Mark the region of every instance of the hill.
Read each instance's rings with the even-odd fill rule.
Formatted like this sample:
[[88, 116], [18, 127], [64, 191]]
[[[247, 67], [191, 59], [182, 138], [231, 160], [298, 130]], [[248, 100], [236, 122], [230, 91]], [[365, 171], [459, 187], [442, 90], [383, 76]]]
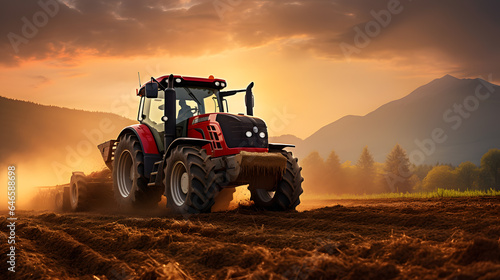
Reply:
[[110, 113], [92, 112], [43, 105], [0, 97], [0, 124], [3, 129], [0, 151], [0, 162], [2, 166], [14, 164], [20, 172], [18, 178], [21, 185], [46, 185], [67, 183], [72, 171], [78, 170], [88, 172], [98, 169], [104, 166], [99, 152], [96, 146], [104, 141], [115, 138], [123, 127], [134, 123], [134, 121]]
[[500, 116], [500, 87], [481, 79], [460, 79], [447, 75], [418, 88], [403, 98], [387, 103], [374, 111], [364, 116], [346, 116], [322, 128], [302, 142], [296, 151], [299, 156], [304, 157], [316, 149], [325, 159], [331, 150], [335, 150], [343, 162], [349, 160], [355, 162], [358, 158], [364, 146], [368, 146], [376, 161], [382, 162], [395, 144], [399, 143], [408, 153], [412, 162], [429, 164], [442, 163], [450, 163], [456, 165], [464, 161], [471, 161], [478, 164], [482, 155], [490, 149], [500, 146], [500, 131], [496, 123]]
[[298, 146], [299, 146], [303, 143], [303, 139], [300, 138], [296, 136], [289, 134], [278, 136], [269, 138], [269, 143], [279, 143], [292, 144]]

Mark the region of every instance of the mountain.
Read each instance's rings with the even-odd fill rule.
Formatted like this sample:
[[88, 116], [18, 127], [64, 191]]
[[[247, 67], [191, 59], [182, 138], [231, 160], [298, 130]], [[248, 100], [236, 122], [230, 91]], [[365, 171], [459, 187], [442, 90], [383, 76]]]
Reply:
[[16, 100], [0, 97], [0, 125], [3, 129], [0, 148], [0, 162], [2, 166], [14, 164], [21, 174], [18, 179], [25, 184], [34, 185], [43, 185], [67, 183], [72, 171], [82, 171], [89, 172], [104, 167], [101, 156], [96, 146], [105, 141], [116, 138], [122, 128], [135, 122], [111, 113], [93, 112], [41, 105], [29, 102]]
[[303, 139], [300, 138], [296, 136], [289, 134], [278, 136], [269, 138], [269, 143], [277, 143], [292, 144], [298, 146], [302, 145]]
[[387, 103], [374, 111], [364, 116], [346, 116], [322, 128], [302, 142], [297, 149], [297, 153], [300, 157], [304, 157], [314, 150], [318, 151], [325, 159], [331, 150], [335, 150], [343, 162], [347, 160], [356, 162], [364, 146], [367, 146], [377, 162], [384, 162], [386, 156], [397, 142], [408, 152], [411, 162], [421, 164], [449, 163], [457, 165], [465, 161], [471, 161], [479, 165], [481, 156], [490, 149], [500, 147], [500, 130], [496, 122], [500, 119], [500, 87], [481, 79], [460, 79], [447, 75], [418, 88], [403, 98]]

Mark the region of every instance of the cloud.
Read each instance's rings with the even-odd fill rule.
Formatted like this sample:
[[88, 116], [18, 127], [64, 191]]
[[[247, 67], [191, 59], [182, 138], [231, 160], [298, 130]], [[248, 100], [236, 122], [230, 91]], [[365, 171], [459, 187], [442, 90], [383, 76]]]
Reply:
[[[9, 12], [0, 19], [0, 34], [6, 34], [0, 46], [0, 64], [15, 65], [23, 61], [42, 59], [56, 59], [70, 63], [84, 56], [115, 57], [155, 56], [167, 54], [175, 56], [195, 56], [219, 53], [236, 48], [257, 47], [276, 42], [283, 42], [283, 49], [308, 51], [317, 56], [335, 60], [346, 60], [346, 46], [352, 46], [349, 59], [365, 59], [388, 60], [400, 65], [424, 65], [442, 67], [454, 74], [473, 75], [491, 73], [500, 75], [500, 38], [497, 34], [500, 27], [500, 18], [496, 13], [500, 8], [500, 2], [491, 0], [464, 1], [448, 0], [439, 1], [425, 0], [418, 1], [376, 0], [353, 1], [349, 0], [315, 0], [283, 1], [259, 0], [252, 1], [224, 0], [195, 1], [183, 0], [172, 1], [150, 0], [141, 1], [131, 0], [66, 0], [58, 2], [58, 12], [53, 16], [48, 14], [46, 24], [34, 25], [37, 33], [30, 39], [23, 35], [23, 27], [27, 23], [44, 23], [43, 9], [39, 3], [55, 3], [54, 0], [42, 0], [28, 4], [24, 1], [7, 1], [2, 9]], [[398, 8], [399, 13], [392, 13], [388, 21], [386, 9], [391, 5]], [[360, 43], [360, 31], [369, 39], [360, 44], [356, 44], [356, 37]], [[12, 38], [17, 38], [16, 44], [11, 44]]]
[[43, 86], [51, 83], [52, 81], [51, 79], [43, 75], [35, 75], [37, 76], [32, 76], [28, 77], [34, 82], [28, 87], [36, 89]]

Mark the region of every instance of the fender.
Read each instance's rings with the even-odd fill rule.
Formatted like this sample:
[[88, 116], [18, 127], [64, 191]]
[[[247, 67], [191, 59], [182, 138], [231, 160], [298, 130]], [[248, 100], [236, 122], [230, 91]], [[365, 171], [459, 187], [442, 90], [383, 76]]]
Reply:
[[159, 153], [156, 142], [152, 133], [146, 125], [142, 124], [137, 124], [126, 127], [122, 130], [119, 135], [117, 139], [128, 133], [136, 135], [139, 140], [144, 156], [144, 172], [145, 177], [149, 178], [152, 171], [154, 163], [162, 160], [162, 155]]
[[152, 133], [146, 125], [142, 124], [136, 124], [127, 127], [122, 130], [117, 138], [118, 141], [123, 135], [128, 133], [132, 133], [136, 135], [139, 140], [141, 144], [142, 149], [145, 154], [159, 154], [156, 142]]
[[290, 144], [274, 143], [268, 143], [269, 151], [280, 151], [287, 147], [291, 148], [295, 148], [295, 145]]
[[169, 146], [167, 149], [165, 159], [169, 156], [170, 152], [176, 147], [184, 144], [201, 147], [211, 143], [211, 141], [209, 140], [196, 138], [182, 137], [183, 138], [178, 138], [173, 141]]

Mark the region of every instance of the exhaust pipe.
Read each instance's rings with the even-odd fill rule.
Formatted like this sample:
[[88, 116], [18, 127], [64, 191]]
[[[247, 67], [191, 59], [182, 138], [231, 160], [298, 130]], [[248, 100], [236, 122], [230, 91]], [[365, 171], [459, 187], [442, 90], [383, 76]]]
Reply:
[[164, 125], [165, 133], [164, 138], [165, 152], [171, 143], [175, 140], [176, 136], [176, 92], [174, 88], [174, 77], [172, 73], [168, 79], [168, 86], [165, 90], [164, 107], [164, 119]]
[[253, 116], [254, 98], [252, 91], [254, 84], [252, 81], [248, 86], [246, 90], [245, 101], [246, 106], [247, 110], [247, 115], [252, 116]]

